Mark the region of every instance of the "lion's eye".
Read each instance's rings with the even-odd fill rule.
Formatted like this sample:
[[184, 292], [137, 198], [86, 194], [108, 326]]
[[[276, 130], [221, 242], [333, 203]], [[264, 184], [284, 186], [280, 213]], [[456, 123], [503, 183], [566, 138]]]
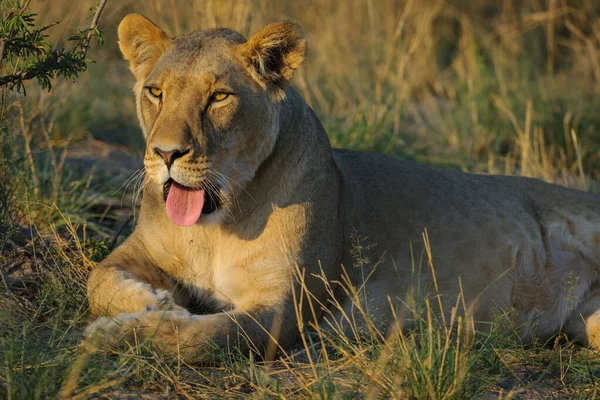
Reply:
[[162, 96], [162, 90], [161, 90], [157, 88], [152, 87], [148, 89], [150, 90], [149, 91], [152, 96], [157, 98], [161, 98]]
[[229, 97], [229, 94], [221, 92], [216, 92], [218, 93], [214, 93], [212, 97], [213, 101], [218, 101], [216, 102], [222, 101]]

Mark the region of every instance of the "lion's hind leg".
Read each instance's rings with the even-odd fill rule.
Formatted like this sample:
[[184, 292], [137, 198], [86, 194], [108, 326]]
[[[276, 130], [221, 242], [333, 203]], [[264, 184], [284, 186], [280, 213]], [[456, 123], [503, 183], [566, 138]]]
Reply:
[[545, 278], [539, 282], [538, 296], [535, 307], [538, 312], [536, 316], [541, 337], [549, 337], [561, 330], [571, 338], [600, 349], [600, 248], [597, 238], [597, 229], [594, 225], [596, 221], [591, 214], [582, 216], [571, 210], [554, 210], [551, 215], [546, 215], [542, 220], [545, 227], [545, 241], [548, 259], [539, 275]]
[[576, 340], [583, 344], [588, 345], [600, 351], [600, 284], [596, 283], [586, 300], [577, 308], [567, 320], [563, 327], [563, 330], [569, 338]]

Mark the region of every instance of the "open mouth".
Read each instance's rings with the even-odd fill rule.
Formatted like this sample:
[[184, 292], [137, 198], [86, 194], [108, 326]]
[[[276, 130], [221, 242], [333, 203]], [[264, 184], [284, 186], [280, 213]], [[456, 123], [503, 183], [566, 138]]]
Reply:
[[181, 226], [190, 226], [196, 223], [199, 218], [204, 214], [208, 215], [216, 211], [219, 206], [219, 202], [218, 189], [197, 189], [184, 186], [170, 178], [165, 184], [163, 190], [163, 194], [167, 209], [167, 213], [173, 222]]

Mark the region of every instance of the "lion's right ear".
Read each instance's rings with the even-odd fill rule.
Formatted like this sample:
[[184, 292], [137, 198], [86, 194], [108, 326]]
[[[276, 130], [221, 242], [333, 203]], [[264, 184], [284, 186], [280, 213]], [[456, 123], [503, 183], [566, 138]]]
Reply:
[[121, 22], [118, 28], [119, 47], [125, 59], [129, 61], [131, 70], [137, 79], [141, 80], [145, 79], [152, 70], [158, 60], [167, 48], [170, 42], [168, 36], [152, 22], [143, 16], [136, 14], [128, 14]]

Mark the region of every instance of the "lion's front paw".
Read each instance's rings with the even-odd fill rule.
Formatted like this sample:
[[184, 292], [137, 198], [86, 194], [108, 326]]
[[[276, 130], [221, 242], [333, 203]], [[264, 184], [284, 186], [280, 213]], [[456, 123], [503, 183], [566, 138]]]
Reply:
[[136, 331], [140, 326], [142, 316], [138, 313], [124, 313], [113, 317], [100, 317], [88, 325], [84, 332], [84, 339], [86, 344], [95, 348], [115, 347], [120, 344], [131, 343], [135, 337]]
[[86, 345], [96, 349], [111, 349], [126, 348], [137, 345], [149, 339], [159, 345], [170, 342], [177, 337], [181, 329], [185, 328], [192, 319], [190, 314], [185, 310], [181, 312], [168, 311], [160, 312], [123, 313], [113, 317], [102, 317], [89, 324], [84, 333]]
[[125, 272], [115, 272], [115, 276], [110, 275], [101, 281], [102, 276], [92, 274], [88, 283], [88, 295], [92, 314], [97, 315], [110, 315], [115, 316], [122, 313], [136, 313], [146, 311], [168, 311], [185, 312], [184, 308], [177, 304], [171, 291], [163, 288], [156, 288], [149, 284], [132, 278], [127, 278]]
[[172, 311], [181, 314], [186, 314], [189, 312], [183, 307], [178, 305], [175, 301], [171, 292], [164, 290], [160, 290], [156, 292], [156, 299], [155, 303], [147, 307], [147, 311]]

